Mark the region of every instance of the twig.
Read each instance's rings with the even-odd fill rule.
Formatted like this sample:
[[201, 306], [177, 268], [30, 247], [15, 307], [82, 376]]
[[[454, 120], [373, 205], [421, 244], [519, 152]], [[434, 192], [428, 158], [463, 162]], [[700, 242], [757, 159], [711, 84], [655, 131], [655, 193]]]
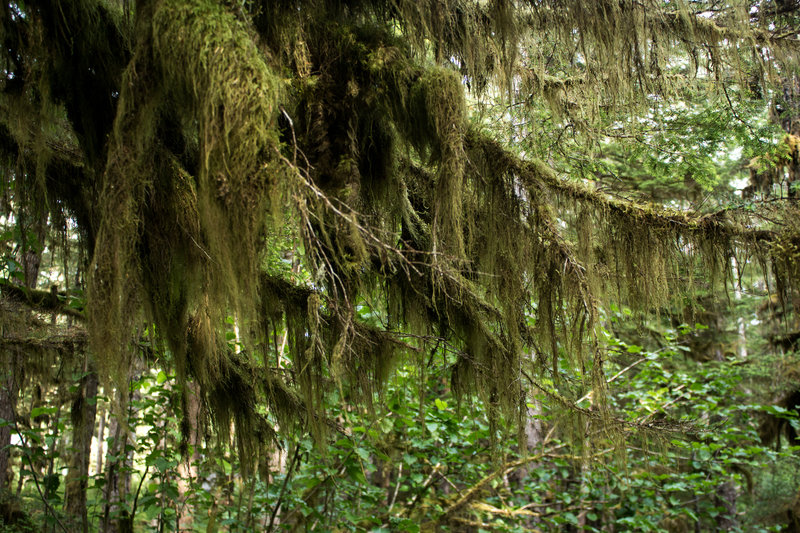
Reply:
[[[616, 374], [606, 381], [606, 383], [611, 383], [623, 374], [629, 370], [648, 359], [645, 357], [638, 360], [616, 373]], [[588, 399], [592, 394], [593, 390], [591, 390], [587, 393], [576, 402], [576, 404], [580, 404], [583, 401]]]
[[[528, 463], [533, 462], [542, 458], [545, 454], [541, 453], [534, 455], [528, 456], [506, 464], [486, 476], [466, 491], [452, 504], [445, 510], [435, 522], [439, 522], [442, 520], [450, 517], [476, 497], [485, 486], [501, 475], [507, 474]], [[551, 453], [559, 449], [566, 447], [566, 443], [552, 447], [547, 453]]]
[[398, 473], [397, 482], [389, 505], [388, 512], [391, 513], [392, 509], [395, 504], [401, 482], [402, 476], [403, 467], [403, 463], [401, 462], [398, 469]]
[[12, 413], [15, 430], [23, 446], [25, 452], [24, 454], [28, 461], [31, 470], [31, 474], [34, 480], [37, 491], [42, 501], [46, 507], [52, 514], [54, 518], [60, 527], [65, 533], [69, 533], [69, 531], [61, 521], [56, 512], [56, 511], [49, 502], [42, 491], [41, 486], [36, 473], [35, 467], [30, 456], [30, 449], [24, 437], [19, 428], [17, 417], [14, 407], [11, 406]]
[[434, 477], [437, 473], [445, 467], [441, 463], [437, 463], [433, 468], [431, 472], [424, 482], [422, 487], [415, 495], [408, 507], [404, 510], [403, 514], [406, 516], [409, 516], [411, 512], [416, 505], [419, 501], [423, 494], [427, 493], [427, 490], [432, 482]]
[[283, 497], [288, 483], [298, 458], [301, 447], [299, 443], [295, 447], [295, 452], [291, 461], [282, 485], [280, 494], [271, 513], [270, 519], [266, 531], [268, 532], [272, 531], [275, 519], [278, 511], [282, 504]]
[[520, 516], [541, 517], [542, 513], [531, 511], [525, 508], [509, 509], [499, 508], [483, 502], [478, 502], [470, 505], [471, 508], [482, 512], [494, 514], [503, 515], [507, 517]]
[[721, 84], [721, 85], [730, 110], [733, 117], [735, 118], [747, 127], [753, 137], [754, 138], [758, 138], [758, 134], [754, 131], [751, 125], [746, 121], [741, 118], [735, 109], [733, 105], [727, 90], [725, 82]]
[[146, 478], [148, 474], [149, 469], [149, 465], [147, 465], [138, 485], [135, 495], [133, 504], [130, 516], [130, 520], [132, 524], [136, 513], [138, 502], [138, 500], [143, 483]]
[[607, 383], [611, 383], [623, 374], [634, 367], [643, 362], [647, 360], [647, 356], [634, 362], [618, 372], [607, 381]]
[[[682, 393], [676, 397], [666, 403], [660, 407], [660, 410], [665, 411], [667, 408], [686, 396]], [[658, 411], [654, 411], [642, 419], [641, 422], [642, 423], [646, 422], [654, 416]], [[686, 387], [685, 383], [674, 389], [674, 393], [680, 391]]]

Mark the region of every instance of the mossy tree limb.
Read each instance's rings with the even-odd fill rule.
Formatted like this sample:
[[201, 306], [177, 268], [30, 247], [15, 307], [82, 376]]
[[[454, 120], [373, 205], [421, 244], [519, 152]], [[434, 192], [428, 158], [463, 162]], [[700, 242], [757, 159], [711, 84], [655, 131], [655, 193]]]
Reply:
[[[785, 293], [797, 282], [797, 235], [732, 212], [698, 215], [616, 199], [558, 175], [543, 162], [521, 158], [469, 125], [468, 91], [510, 92], [519, 74], [528, 71], [526, 89], [573, 113], [590, 114], [625, 105], [637, 110], [648, 94], [671, 95], [694, 77], [751, 76], [752, 66], [767, 79], [763, 60], [740, 57], [778, 39], [791, 49], [794, 40], [771, 32], [769, 22], [749, 16], [745, 1], [708, 18], [681, 2], [434, 2], [250, 2], [239, 5], [202, 0], [146, 0], [123, 12], [116, 1], [84, 0], [72, 3], [42, 0], [3, 7], [0, 26], [8, 75], [2, 85], [0, 147], [21, 191], [76, 219], [92, 258], [87, 308], [90, 343], [105, 375], [129, 367], [131, 334], [145, 323], [167, 349], [181, 383], [196, 381], [222, 441], [227, 442], [232, 425], [242, 457], [257, 456], [260, 441], [273, 433], [265, 409], [288, 431], [307, 425], [319, 438], [325, 433], [324, 394], [340, 382], [352, 383], [352, 399], [369, 404], [402, 352], [433, 348], [425, 339], [444, 339], [457, 355], [452, 374], [456, 391], [481, 393], [494, 415], [519, 416], [525, 403], [523, 372], [557, 375], [566, 360], [602, 395], [602, 370], [595, 337], [598, 304], [613, 298], [636, 303], [641, 310], [658, 310], [702, 263], [724, 287], [732, 254], [745, 249], [774, 264]], [[267, 276], [268, 242], [287, 224], [301, 236], [306, 282]], [[292, 372], [278, 372], [267, 363], [278, 356], [268, 340], [285, 329]], [[678, 53], [697, 71], [686, 77], [663, 74]], [[367, 305], [381, 320], [381, 327], [366, 324], [358, 314]], [[555, 66], [549, 71], [541, 43], [552, 40]], [[235, 328], [240, 351], [230, 347], [225, 336]], [[791, 54], [775, 53], [783, 68], [791, 68]], [[400, 333], [418, 340], [398, 343]]]

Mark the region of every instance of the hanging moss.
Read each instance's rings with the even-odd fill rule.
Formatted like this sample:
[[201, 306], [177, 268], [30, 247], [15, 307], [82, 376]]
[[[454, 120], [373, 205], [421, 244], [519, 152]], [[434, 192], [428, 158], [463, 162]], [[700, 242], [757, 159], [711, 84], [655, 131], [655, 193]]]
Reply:
[[[431, 228], [432, 254], [448, 254], [458, 259], [464, 256], [462, 198], [464, 186], [464, 171], [465, 157], [463, 144], [465, 113], [464, 90], [454, 72], [443, 69], [433, 69], [425, 72], [412, 87], [410, 117], [413, 121], [410, 137], [414, 143], [424, 142], [429, 138], [430, 159], [437, 167]], [[425, 146], [419, 146], [420, 152], [426, 153]]]
[[797, 310], [800, 306], [800, 294], [798, 294], [798, 283], [800, 279], [800, 234], [793, 226], [780, 233], [777, 239], [769, 245], [772, 270], [776, 280], [778, 296], [783, 306], [791, 305]]
[[[70, 4], [41, 1], [2, 7], [3, 60], [13, 74], [2, 81], [0, 150], [32, 206], [63, 203], [86, 232], [92, 251], [87, 324], [91, 345], [105, 372], [122, 385], [129, 362], [131, 333], [144, 321], [168, 349], [181, 384], [195, 382], [222, 443], [235, 439], [242, 458], [256, 461], [277, 420], [281, 430], [309, 429], [320, 441], [331, 426], [324, 414], [326, 394], [338, 387], [349, 399], [370, 406], [397, 360], [409, 351], [431, 350], [440, 342], [456, 355], [452, 388], [464, 398], [478, 393], [489, 406], [493, 425], [523, 416], [527, 383], [549, 373], [559, 396], [561, 362], [574, 366], [603, 407], [602, 359], [595, 334], [598, 303], [614, 298], [651, 311], [669, 303], [700, 263], [712, 273], [711, 285], [728, 283], [730, 255], [739, 247], [771, 259], [785, 295], [797, 284], [796, 236], [733, 214], [695, 215], [614, 198], [560, 176], [542, 161], [517, 156], [468, 123], [466, 91], [529, 92], [531, 101], [544, 97], [557, 115], [586, 126], [613, 106], [631, 106], [677, 91], [694, 73], [666, 76], [674, 48], [688, 51], [696, 69], [750, 64], [740, 57], [767, 42], [766, 29], [751, 27], [747, 12], [705, 20], [682, 3], [547, 1], [521, 7], [509, 2], [450, 1], [247, 3], [235, 6], [209, 0], [148, 0], [123, 13], [116, 2], [83, 0]], [[308, 280], [264, 274], [264, 243], [280, 241], [282, 220], [294, 227]], [[388, 319], [378, 327], [359, 318], [361, 305]], [[241, 352], [227, 344], [230, 321], [240, 333]], [[278, 331], [285, 331], [286, 347], [272, 346]]]
[[172, 93], [173, 102], [189, 106], [188, 113], [196, 120], [199, 151], [197, 183], [198, 209], [204, 241], [216, 271], [209, 280], [214, 298], [227, 297], [236, 310], [242, 310], [242, 296], [255, 293], [255, 270], [259, 253], [256, 248], [269, 196], [274, 190], [277, 168], [269, 164], [277, 147], [276, 120], [280, 82], [267, 65], [261, 51], [257, 48], [245, 26], [215, 2], [177, 2], [165, 1], [158, 6], [153, 15], [153, 54], [162, 75], [165, 88]]
[[[140, 295], [143, 287], [149, 296], [147, 306], [172, 351], [181, 381], [192, 375], [204, 389], [213, 390], [231, 377], [222, 341], [224, 318], [229, 313], [251, 317], [258, 286], [255, 280], [259, 251], [257, 246], [274, 179], [274, 168], [269, 165], [277, 146], [276, 121], [279, 82], [266, 65], [245, 27], [215, 3], [157, 2], [150, 21], [141, 13], [135, 56], [125, 76], [101, 202], [103, 216], [96, 248], [91, 287], [93, 345], [110, 374], [120, 367], [117, 354], [125, 353], [134, 309], [141, 308]], [[214, 411], [219, 425], [227, 422], [226, 408], [221, 404]], [[237, 434], [243, 447], [253, 437], [244, 429]], [[183, 153], [172, 155], [169, 149], [183, 145]], [[180, 103], [181, 109], [164, 107]]]
[[[124, 128], [127, 132], [110, 148], [109, 162], [101, 198], [103, 221], [99, 228], [90, 281], [89, 327], [93, 348], [100, 358], [101, 370], [115, 379], [117, 386], [126, 382], [128, 365], [124, 361], [122, 354], [126, 352], [134, 317], [130, 312], [140, 308], [140, 265], [135, 254], [141, 219], [141, 207], [151, 178], [152, 153], [140, 156], [135, 142], [129, 142], [130, 137], [135, 139], [140, 127], [142, 128], [139, 149], [152, 150], [152, 139], [142, 106], [139, 112], [129, 111], [130, 115], [122, 115], [119, 128]], [[132, 105], [125, 99], [123, 105]]]

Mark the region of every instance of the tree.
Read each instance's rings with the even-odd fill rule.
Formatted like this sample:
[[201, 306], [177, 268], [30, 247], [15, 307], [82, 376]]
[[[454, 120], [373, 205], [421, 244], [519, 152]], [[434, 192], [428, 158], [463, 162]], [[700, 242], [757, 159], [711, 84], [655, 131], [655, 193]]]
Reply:
[[[1, 27], [4, 67], [0, 140], [7, 170], [6, 209], [19, 223], [27, 251], [46, 219], [77, 225], [87, 274], [86, 327], [100, 374], [122, 392], [117, 408], [125, 412], [130, 369], [143, 328], [168, 351], [178, 378], [183, 412], [189, 412], [186, 382], [194, 381], [221, 443], [228, 443], [232, 426], [240, 457], [258, 465], [274, 432], [310, 430], [319, 440], [337, 424], [322, 409], [325, 395], [343, 385], [349, 398], [369, 405], [398, 358], [444, 345], [457, 354], [450, 382], [458, 393], [478, 392], [495, 420], [525, 420], [527, 387], [544, 388], [602, 432], [621, 423], [604, 414], [603, 354], [598, 336], [599, 303], [616, 300], [649, 312], [692, 293], [693, 282], [710, 280], [708, 290], [723, 290], [731, 281], [730, 258], [745, 251], [759, 258], [787, 303], [795, 296], [800, 239], [796, 229], [741, 208], [698, 213], [617, 198], [577, 178], [596, 176], [594, 167], [563, 164], [612, 133], [623, 137], [619, 117], [636, 116], [670, 98], [703, 90], [765, 103], [779, 87], [795, 87], [798, 7], [795, 2], [581, 2], [330, 2], [215, 2], [203, 0], [75, 1], [42, 0], [4, 3]], [[493, 97], [511, 105], [548, 101], [560, 158], [539, 144], [520, 154], [512, 145], [524, 131], [497, 130], [469, 109]], [[579, 367], [584, 392], [593, 391], [594, 408], [585, 410], [560, 393], [559, 364]], [[797, 207], [781, 200], [777, 217], [793, 217]], [[6, 284], [33, 301], [37, 293]], [[542, 375], [551, 376], [555, 387], [541, 386]], [[185, 441], [194, 425], [183, 423]]]

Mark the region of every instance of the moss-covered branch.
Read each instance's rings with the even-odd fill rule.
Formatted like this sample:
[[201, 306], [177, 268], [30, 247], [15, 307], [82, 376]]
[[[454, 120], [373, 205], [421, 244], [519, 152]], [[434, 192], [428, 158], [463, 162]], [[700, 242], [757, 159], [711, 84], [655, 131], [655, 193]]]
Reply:
[[519, 176], [532, 190], [548, 190], [560, 197], [574, 200], [604, 212], [625, 218], [632, 224], [690, 234], [725, 235], [751, 242], [768, 242], [776, 239], [777, 231], [743, 226], [731, 220], [727, 211], [723, 210], [710, 214], [699, 214], [688, 211], [682, 211], [607, 195], [583, 183], [560, 178], [552, 169], [539, 160], [525, 160], [518, 157], [499, 143], [480, 133], [472, 132], [467, 141], [469, 148], [482, 151], [500, 167]]
[[[529, 368], [559, 376], [558, 366], [567, 356], [601, 394], [602, 363], [594, 334], [598, 302], [611, 293], [646, 310], [666, 305], [701, 263], [718, 279], [728, 281], [730, 254], [743, 247], [773, 261], [788, 288], [798, 280], [798, 236], [727, 212], [698, 215], [611, 197], [586, 185], [563, 180], [540, 161], [527, 161], [468, 126], [466, 90], [509, 88], [519, 68], [529, 69], [532, 91], [593, 99], [598, 82], [624, 103], [667, 87], [662, 71], [678, 49], [693, 62], [706, 53], [716, 69], [740, 51], [743, 36], [758, 44], [767, 30], [748, 19], [711, 19], [655, 1], [479, 2], [377, 2], [223, 3], [206, 0], [148, 0], [123, 14], [116, 2], [40, 0], [4, 6], [0, 26], [9, 73], [2, 85], [0, 148], [15, 185], [43, 208], [63, 205], [89, 239], [88, 331], [101, 370], [110, 375], [126, 360], [134, 324], [147, 320], [167, 346], [180, 383], [195, 380], [225, 441], [233, 424], [243, 458], [253, 453], [272, 430], [264, 405], [284, 429], [298, 421], [322, 436], [326, 393], [337, 383], [349, 382], [352, 399], [369, 405], [401, 352], [431, 348], [441, 338], [456, 355], [452, 379], [455, 391], [481, 393], [491, 412], [520, 417], [524, 409], [523, 377]], [[306, 286], [263, 274], [266, 243], [287, 227], [295, 228], [311, 282]], [[5, 293], [40, 309], [81, 316], [46, 295], [9, 288]], [[382, 326], [364, 324], [357, 312], [368, 303], [383, 320]], [[227, 345], [229, 317], [240, 334], [241, 353]], [[285, 331], [287, 353], [267, 345]]]
[[20, 301], [33, 308], [41, 312], [54, 312], [58, 314], [69, 316], [81, 320], [85, 319], [82, 307], [74, 307], [69, 304], [70, 294], [63, 292], [57, 292], [55, 284], [50, 291], [31, 289], [9, 283], [0, 283], [0, 293], [5, 297]]
[[80, 330], [74, 330], [67, 334], [56, 335], [50, 334], [44, 337], [22, 336], [4, 335], [0, 337], [0, 345], [5, 349], [19, 349], [26, 350], [36, 353], [43, 351], [53, 351], [60, 354], [72, 355], [85, 349], [87, 344], [87, 336], [85, 332]]

